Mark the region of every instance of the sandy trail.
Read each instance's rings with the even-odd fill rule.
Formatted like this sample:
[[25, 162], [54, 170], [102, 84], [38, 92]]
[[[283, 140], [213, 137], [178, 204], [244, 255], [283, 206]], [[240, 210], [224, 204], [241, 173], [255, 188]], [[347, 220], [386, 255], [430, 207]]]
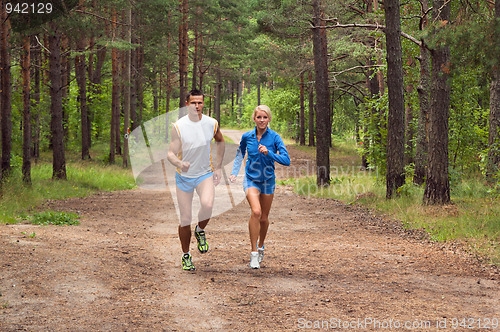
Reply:
[[[429, 242], [421, 233], [404, 230], [397, 222], [376, 216], [356, 206], [347, 206], [333, 200], [306, 198], [293, 194], [289, 188], [280, 186], [273, 205], [265, 259], [259, 271], [248, 268], [249, 252], [248, 229], [249, 206], [245, 201], [211, 220], [207, 230], [210, 251], [203, 255], [192, 249], [196, 272], [182, 272], [180, 265], [180, 247], [177, 235], [177, 217], [168, 191], [139, 189], [110, 193], [100, 193], [90, 197], [47, 202], [52, 209], [81, 213], [81, 224], [77, 226], [0, 225], [0, 331], [165, 331], [220, 330], [252, 331], [299, 330], [314, 327], [375, 330], [396, 329], [412, 326], [414, 330], [437, 331], [452, 330], [456, 323], [459, 330], [476, 331], [500, 325], [500, 275], [498, 269], [484, 265], [453, 246]], [[292, 160], [304, 160], [302, 153], [289, 148]]]

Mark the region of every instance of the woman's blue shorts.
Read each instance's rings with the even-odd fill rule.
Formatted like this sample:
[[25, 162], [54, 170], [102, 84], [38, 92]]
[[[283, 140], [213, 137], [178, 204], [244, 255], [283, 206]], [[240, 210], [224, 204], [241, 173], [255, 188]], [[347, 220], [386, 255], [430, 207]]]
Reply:
[[253, 187], [258, 189], [261, 194], [274, 194], [275, 190], [275, 177], [270, 178], [263, 182], [257, 182], [253, 180], [249, 179], [245, 174], [245, 176], [243, 180], [243, 186], [245, 193], [249, 187]]

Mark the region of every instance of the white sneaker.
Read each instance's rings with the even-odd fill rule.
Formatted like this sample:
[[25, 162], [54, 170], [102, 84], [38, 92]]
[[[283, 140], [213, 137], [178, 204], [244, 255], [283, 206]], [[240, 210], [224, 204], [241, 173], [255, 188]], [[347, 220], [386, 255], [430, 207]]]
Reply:
[[253, 269], [259, 269], [260, 267], [260, 265], [258, 259], [258, 252], [251, 252], [251, 257], [249, 266]]
[[260, 264], [263, 260], [264, 256], [264, 247], [262, 248], [258, 248], [258, 261]]

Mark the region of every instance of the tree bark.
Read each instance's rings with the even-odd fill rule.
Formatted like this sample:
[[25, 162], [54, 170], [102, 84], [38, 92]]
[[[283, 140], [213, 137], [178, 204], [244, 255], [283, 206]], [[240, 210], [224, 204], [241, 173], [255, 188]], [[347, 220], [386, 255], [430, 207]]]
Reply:
[[386, 185], [386, 198], [391, 199], [397, 193], [397, 189], [403, 185], [405, 181], [404, 167], [405, 109], [403, 78], [402, 47], [400, 37], [401, 30], [400, 21], [399, 0], [385, 0], [386, 34], [387, 62], [387, 78], [389, 109], [387, 128], [387, 162]]
[[49, 58], [49, 76], [50, 80], [51, 112], [52, 150], [53, 148], [53, 179], [67, 179], [65, 160], [64, 134], [63, 127], [62, 93], [61, 50], [61, 34], [58, 28], [55, 24], [51, 24], [52, 32], [49, 36], [49, 49], [50, 53]]
[[86, 45], [86, 41], [84, 37], [79, 37], [77, 43], [77, 49], [80, 54], [75, 57], [75, 68], [76, 80], [78, 85], [79, 91], [78, 99], [80, 107], [81, 136], [81, 159], [84, 160], [91, 159], [90, 154], [89, 137], [89, 123], [87, 99], [87, 90], [86, 67], [86, 57], [84, 53]]
[[330, 168], [329, 155], [330, 139], [331, 135], [329, 126], [330, 104], [328, 74], [326, 32], [322, 18], [323, 15], [320, 0], [312, 0], [313, 12], [313, 48], [315, 72], [316, 104], [316, 136], [317, 144], [316, 148], [317, 182], [318, 187], [329, 185], [330, 177]]
[[[129, 168], [129, 155], [128, 136], [130, 132], [130, 119], [131, 97], [131, 50], [125, 50], [124, 53], [124, 76], [123, 74], [124, 93], [123, 97], [124, 103], [124, 135], [125, 137], [123, 147], [123, 168]], [[131, 42], [131, 34], [132, 12], [131, 3], [128, 3], [127, 8], [125, 9], [126, 33], [126, 42], [130, 44]]]
[[[420, 47], [420, 55], [418, 59], [420, 63], [420, 82], [417, 88], [419, 103], [419, 109], [417, 133], [415, 155], [415, 166], [413, 182], [418, 185], [422, 185], [425, 181], [426, 171], [428, 156], [428, 140], [429, 120], [428, 116], [429, 110], [429, 93], [430, 71], [430, 67], [429, 50], [422, 39]], [[422, 20], [421, 18], [420, 30], [424, 30], [428, 24], [427, 14], [428, 8], [428, 0], [421, 0], [422, 5], [421, 10]]]
[[216, 120], [220, 123], [220, 111], [221, 99], [222, 85], [221, 78], [220, 69], [217, 69], [216, 78], [215, 100], [214, 111]]
[[[92, 83], [91, 85], [92, 93], [97, 96], [101, 94], [102, 89], [101, 85], [102, 77], [102, 69], [105, 63], [107, 50], [105, 46], [99, 46], [96, 52], [97, 57], [95, 67], [94, 66], [94, 63], [89, 60], [89, 67], [94, 67], [90, 72], [92, 72], [92, 76], [88, 76]], [[92, 110], [93, 99], [92, 96], [89, 100], [89, 104], [88, 111], [90, 122], [88, 127], [89, 129], [89, 147], [93, 146], [92, 145], [92, 138], [91, 133], [94, 114]], [[96, 128], [95, 133], [95, 139], [99, 138], [101, 134], [100, 128]]]
[[[491, 183], [498, 180], [500, 165], [500, 64], [498, 58], [499, 55], [496, 55], [497, 63], [493, 70], [492, 79], [490, 86], [490, 103], [489, 126], [489, 146], [487, 166], [487, 181]], [[500, 0], [496, 0], [495, 5], [495, 16], [496, 20], [495, 25], [496, 29], [494, 30], [496, 34], [493, 38], [497, 41], [500, 39], [498, 33], [500, 26]]]
[[195, 9], [197, 13], [194, 18], [194, 22], [193, 31], [194, 39], [192, 63], [192, 81], [191, 88], [194, 89], [202, 89], [200, 88], [202, 87], [197, 85], [198, 62], [199, 50], [199, 38], [200, 34], [198, 30], [198, 25], [199, 23], [196, 15], [201, 15], [201, 9], [198, 7]]
[[[309, 106], [308, 111], [309, 109], [308, 129], [309, 133], [308, 146], [315, 146], [315, 137], [314, 122], [315, 118], [314, 116], [315, 112], [314, 97], [314, 87], [312, 83], [309, 86], [308, 90]], [[308, 82], [312, 82], [313, 78], [311, 70], [308, 75]]]
[[23, 36], [23, 47], [21, 59], [23, 83], [23, 162], [22, 166], [23, 180], [24, 183], [31, 184], [31, 119], [30, 108], [31, 104], [30, 97], [30, 47], [30, 36]]
[[[415, 138], [414, 131], [413, 121], [414, 115], [414, 111], [412, 102], [408, 102], [406, 107], [405, 126], [405, 140], [404, 147], [405, 145], [404, 160], [404, 165], [414, 164], [414, 155], [413, 142]], [[411, 86], [407, 88], [406, 93], [410, 94], [413, 89]]]
[[[186, 98], [187, 92], [187, 87], [186, 83], [188, 70], [188, 0], [179, 0], [180, 9], [181, 17], [181, 21], [179, 25], [179, 82], [180, 86], [179, 99], [179, 108], [182, 109], [185, 105]], [[179, 117], [183, 116], [185, 112], [179, 112]]]
[[[425, 204], [434, 204], [443, 205], [450, 202], [450, 192], [449, 173], [448, 168], [449, 164], [448, 155], [449, 132], [450, 76], [449, 72], [450, 62], [450, 54], [449, 47], [441, 40], [435, 49], [430, 50], [432, 67], [431, 74], [431, 101], [429, 117], [430, 121], [429, 136], [429, 155], [427, 177], [423, 200]], [[449, 22], [450, 14], [450, 2], [447, 0], [436, 0], [434, 3], [433, 20], [436, 22]], [[433, 33], [437, 37], [438, 32], [445, 27], [443, 26]]]
[[1, 142], [2, 146], [1, 167], [1, 171], [0, 180], [5, 179], [11, 171], [11, 162], [10, 164], [12, 145], [12, 118], [11, 120], [12, 105], [11, 96], [12, 92], [11, 69], [11, 58], [9, 50], [10, 48], [9, 42], [10, 36], [10, 23], [7, 17], [6, 11], [4, 7], [5, 2], [1, 2], [0, 22], [0, 87], [1, 91], [0, 102]]
[[[170, 103], [172, 88], [172, 77], [173, 73], [172, 66], [173, 68], [173, 63], [174, 62], [169, 59], [167, 59], [166, 66], [166, 85], [167, 83], [166, 90], [166, 112], [168, 113], [170, 110]], [[169, 31], [167, 35], [167, 52], [170, 53], [172, 52], [171, 47], [172, 49], [172, 35], [170, 31]], [[168, 23], [170, 26], [171, 22], [171, 12], [169, 12], [168, 15]]]
[[[118, 66], [118, 51], [116, 48], [112, 48], [111, 54], [112, 66], [112, 103], [111, 107], [110, 138], [110, 146], [109, 163], [114, 165], [115, 159], [116, 137], [116, 132], [117, 124], [119, 128], [119, 89]], [[114, 10], [112, 16], [112, 21], [116, 22], [117, 15]], [[112, 33], [114, 34], [116, 30], [116, 23], [112, 23]]]
[[[31, 112], [34, 117], [34, 128], [32, 129], [33, 135], [33, 140], [32, 138], [33, 146], [32, 155], [36, 162], [40, 156], [40, 112], [39, 108], [40, 102], [40, 89], [41, 79], [40, 75], [41, 71], [41, 47], [37, 45], [37, 46], [33, 48], [32, 54], [31, 61], [33, 65], [31, 68], [33, 80], [33, 90], [31, 99], [33, 103], [33, 108], [36, 112]], [[36, 46], [36, 40], [35, 36], [31, 36], [31, 44]]]
[[66, 108], [67, 108], [67, 101], [69, 93], [69, 88], [71, 80], [71, 61], [69, 61], [70, 42], [68, 37], [64, 35], [61, 35], [61, 74], [61, 89], [62, 109], [64, 142], [69, 142], [69, 113]]
[[300, 105], [299, 124], [300, 128], [299, 135], [299, 144], [302, 146], [306, 145], [305, 144], [305, 105], [304, 84], [304, 72], [302, 72], [300, 76]]

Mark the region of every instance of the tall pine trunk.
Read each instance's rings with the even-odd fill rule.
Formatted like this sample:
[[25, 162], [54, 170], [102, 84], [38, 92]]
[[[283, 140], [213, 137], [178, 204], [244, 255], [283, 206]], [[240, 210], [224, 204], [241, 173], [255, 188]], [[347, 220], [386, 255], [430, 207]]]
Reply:
[[[99, 96], [102, 91], [101, 81], [102, 83], [102, 69], [105, 63], [107, 50], [105, 46], [99, 46], [96, 53], [97, 59], [94, 68], [94, 63], [89, 61], [89, 67], [93, 67], [92, 72], [92, 76], [88, 76], [92, 83], [91, 86], [93, 97], [89, 98], [89, 105], [88, 110], [90, 119], [94, 118], [94, 114], [92, 110], [92, 105], [94, 101], [93, 96]], [[92, 147], [91, 135], [91, 131], [92, 121], [91, 119], [89, 127], [89, 146]], [[101, 134], [102, 128], [96, 128], [95, 133], [95, 138], [98, 139]]]
[[84, 53], [86, 45], [86, 40], [82, 37], [78, 38], [77, 49], [80, 54], [75, 57], [75, 69], [76, 79], [79, 90], [78, 99], [80, 107], [81, 143], [81, 159], [84, 160], [91, 159], [90, 154], [90, 148], [89, 144], [90, 140], [89, 135], [89, 123], [87, 99], [87, 90], [86, 67], [86, 57]]
[[[429, 51], [422, 38], [420, 48], [420, 54], [418, 58], [420, 65], [420, 80], [419, 85], [417, 88], [419, 103], [419, 110], [416, 142], [415, 157], [415, 166], [413, 182], [418, 185], [422, 185], [425, 181], [426, 173], [426, 169], [428, 162], [428, 135], [429, 121], [428, 117], [429, 107], [429, 94], [430, 66]], [[420, 30], [424, 30], [427, 26], [428, 22], [427, 16], [428, 6], [428, 0], [421, 0], [421, 13], [422, 17], [420, 25]]]
[[[179, 109], [185, 106], [186, 97], [187, 93], [187, 85], [186, 85], [188, 69], [188, 0], [180, 0], [180, 6], [181, 20], [179, 26], [179, 82], [180, 86], [179, 99]], [[179, 117], [183, 115], [184, 112], [179, 112]]]
[[[115, 161], [116, 141], [116, 133], [117, 125], [119, 129], [119, 109], [120, 105], [119, 98], [119, 89], [118, 66], [118, 51], [116, 48], [112, 48], [111, 54], [112, 68], [112, 101], [111, 110], [110, 133], [110, 146], [109, 163], [114, 165]], [[116, 11], [113, 11], [112, 18], [112, 34], [116, 34], [116, 17], [117, 19]]]
[[31, 60], [32, 64], [31, 69], [31, 73], [33, 80], [33, 87], [32, 98], [31, 98], [33, 105], [32, 113], [34, 118], [34, 128], [32, 128], [33, 135], [32, 143], [33, 141], [32, 155], [36, 162], [40, 156], [40, 132], [41, 128], [40, 123], [40, 102], [41, 68], [41, 48], [38, 44], [35, 35], [31, 37], [31, 45], [38, 45], [32, 49]]
[[31, 184], [31, 119], [30, 108], [31, 104], [30, 97], [30, 36], [23, 36], [23, 47], [21, 61], [23, 84], [23, 162], [22, 166], [23, 180], [26, 184]]
[[299, 135], [299, 142], [301, 146], [305, 146], [305, 105], [304, 84], [304, 72], [301, 72], [300, 77], [300, 103], [299, 124], [300, 128]]
[[0, 179], [4, 179], [9, 173], [11, 169], [10, 158], [11, 160], [12, 140], [12, 125], [11, 112], [12, 108], [11, 101], [12, 88], [11, 73], [11, 63], [9, 39], [10, 37], [10, 29], [5, 8], [4, 9], [5, 2], [2, 1], [1, 5], [0, 20], [0, 87], [1, 93], [0, 102], [1, 142], [2, 146], [1, 169]]
[[315, 72], [316, 76], [315, 82], [316, 94], [316, 138], [317, 144], [316, 148], [317, 182], [317, 186], [324, 186], [329, 185], [330, 177], [330, 169], [329, 154], [331, 131], [329, 127], [330, 121], [330, 104], [328, 74], [326, 32], [322, 18], [323, 15], [320, 0], [313, 0], [312, 4], [313, 8], [313, 48]]
[[220, 69], [217, 69], [216, 78], [215, 98], [214, 103], [214, 111], [216, 118], [216, 119], [220, 124], [220, 111], [221, 99], [222, 85], [221, 78]]
[[[494, 178], [499, 175], [500, 163], [500, 68], [499, 53], [496, 56], [496, 65], [493, 70], [493, 77], [490, 86], [490, 103], [489, 126], [489, 147], [487, 167], [487, 179], [489, 183], [500, 180]], [[500, 40], [500, 36], [497, 35], [500, 30], [500, 0], [496, 0], [495, 5], [495, 16], [496, 20], [495, 25], [495, 30], [496, 35], [493, 37], [496, 41]]]
[[[309, 134], [308, 141], [308, 146], [312, 146], [311, 147], [315, 146], [315, 133], [314, 122], [315, 118], [314, 91], [314, 85], [310, 82], [308, 89], [308, 95], [309, 107], [308, 112], [309, 110], [308, 129]], [[313, 81], [312, 71], [309, 71], [308, 77], [308, 81], [311, 82]]]
[[69, 88], [71, 80], [71, 61], [69, 61], [70, 45], [70, 41], [68, 37], [64, 35], [61, 35], [61, 86], [62, 111], [63, 123], [64, 142], [69, 142], [69, 119], [68, 104], [67, 102], [69, 94]]
[[[449, 129], [450, 84], [450, 53], [449, 48], [443, 41], [439, 41], [434, 49], [431, 49], [431, 62], [432, 66], [431, 75], [431, 100], [429, 116], [430, 123], [429, 132], [429, 153], [427, 177], [423, 200], [425, 204], [439, 204], [443, 205], [450, 202], [450, 192], [449, 173], [448, 169], [449, 163], [448, 157]], [[449, 21], [451, 3], [447, 0], [434, 0], [433, 22], [440, 22], [440, 28], [436, 28], [434, 36], [439, 39], [438, 33], [443, 29]]]
[[49, 36], [49, 49], [50, 53], [49, 58], [49, 73], [50, 85], [51, 107], [51, 124], [52, 138], [53, 160], [53, 179], [66, 179], [65, 151], [64, 142], [63, 120], [62, 97], [61, 50], [61, 34], [55, 24], [51, 24], [52, 32]]
[[[123, 97], [124, 103], [124, 131], [125, 137], [123, 147], [123, 167], [128, 168], [129, 164], [129, 155], [128, 136], [130, 132], [130, 117], [131, 95], [131, 82], [130, 78], [131, 74], [131, 50], [127, 50], [123, 52], [124, 58], [124, 76], [123, 74], [124, 93]], [[125, 10], [126, 30], [126, 42], [130, 44], [131, 42], [131, 22], [132, 12], [131, 5], [130, 2]]]
[[386, 198], [391, 198], [397, 193], [397, 189], [403, 185], [405, 181], [404, 170], [405, 107], [403, 81], [402, 47], [400, 37], [401, 33], [399, 3], [399, 0], [385, 0], [386, 39], [387, 57], [387, 79], [389, 110], [387, 128], [387, 162], [386, 185]]

